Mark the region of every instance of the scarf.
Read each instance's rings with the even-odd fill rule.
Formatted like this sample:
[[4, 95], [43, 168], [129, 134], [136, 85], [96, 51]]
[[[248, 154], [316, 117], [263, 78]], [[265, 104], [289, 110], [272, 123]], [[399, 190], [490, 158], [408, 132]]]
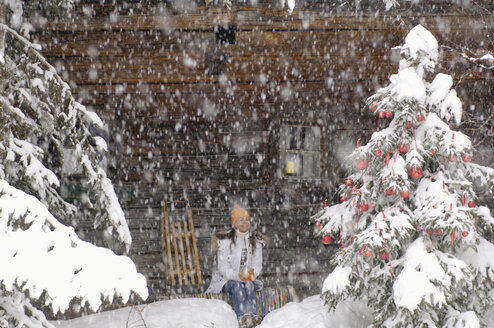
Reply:
[[235, 231], [237, 239], [241, 239], [243, 242], [243, 246], [241, 254], [240, 267], [240, 272], [244, 272], [244, 274], [247, 274], [248, 269], [246, 265], [247, 257], [247, 239], [248, 231], [246, 232], [240, 232], [239, 230], [235, 229]]

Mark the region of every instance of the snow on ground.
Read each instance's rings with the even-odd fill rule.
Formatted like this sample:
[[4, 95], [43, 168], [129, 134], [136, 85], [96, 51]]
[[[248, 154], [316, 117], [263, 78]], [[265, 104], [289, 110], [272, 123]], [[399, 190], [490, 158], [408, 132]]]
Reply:
[[[71, 320], [52, 322], [57, 328], [106, 328], [139, 327], [156, 328], [160, 327], [187, 328], [237, 328], [238, 325], [235, 313], [229, 305], [223, 301], [219, 300], [212, 300], [196, 298], [189, 298], [155, 302], [137, 306], [140, 311], [135, 311], [134, 307], [128, 307], [110, 311], [89, 315]], [[145, 323], [145, 327], [142, 321], [142, 319]]]
[[[155, 328], [162, 327], [166, 323], [165, 327], [184, 328], [237, 328], [238, 324], [235, 314], [230, 306], [224, 301], [193, 298], [157, 302], [138, 306], [141, 312], [136, 311], [131, 307], [94, 314], [71, 320], [52, 322], [58, 328], [101, 328], [144, 327], [141, 319], [141, 314], [147, 328]], [[257, 328], [339, 328], [360, 328], [368, 326], [371, 322], [369, 310], [361, 304], [349, 301], [340, 303], [335, 312], [329, 312], [319, 294], [304, 299], [301, 303], [293, 302], [289, 303], [282, 308], [268, 314]]]
[[335, 311], [330, 311], [318, 294], [304, 299], [301, 303], [292, 302], [287, 304], [282, 308], [274, 311], [268, 314], [257, 328], [359, 328], [366, 327], [372, 323], [372, 319], [369, 309], [361, 303], [353, 301], [340, 302]]
[[[140, 312], [130, 307], [89, 315], [71, 320], [52, 322], [57, 328], [120, 328], [124, 327], [135, 328], [140, 327], [155, 328], [162, 327], [185, 328], [238, 328], [236, 317], [231, 307], [226, 303], [220, 300], [212, 300], [196, 298], [189, 298], [155, 302], [137, 306]], [[257, 328], [361, 328], [368, 327], [372, 321], [372, 315], [369, 309], [362, 302], [348, 301], [340, 302], [335, 311], [329, 312], [319, 294], [307, 298], [300, 302], [293, 302], [286, 304], [283, 308], [273, 311], [266, 316], [263, 321]], [[483, 319], [487, 327], [494, 327], [494, 309], [490, 309]], [[144, 321], [146, 326], [142, 323], [141, 316]], [[494, 290], [490, 295], [494, 297]]]

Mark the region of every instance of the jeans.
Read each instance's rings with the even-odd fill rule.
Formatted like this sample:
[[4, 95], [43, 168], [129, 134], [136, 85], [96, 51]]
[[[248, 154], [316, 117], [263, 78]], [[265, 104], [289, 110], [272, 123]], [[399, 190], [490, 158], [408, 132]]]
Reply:
[[238, 318], [246, 314], [256, 315], [256, 306], [254, 284], [250, 282], [244, 282], [229, 280], [223, 287], [222, 291], [226, 293], [230, 293], [232, 296], [233, 309], [235, 312]]

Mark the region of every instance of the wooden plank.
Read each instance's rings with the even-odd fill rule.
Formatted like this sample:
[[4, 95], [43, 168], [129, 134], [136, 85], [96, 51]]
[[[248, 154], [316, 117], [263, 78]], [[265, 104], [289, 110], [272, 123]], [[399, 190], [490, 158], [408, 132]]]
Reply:
[[[192, 254], [189, 240], [191, 237], [191, 235], [188, 230], [187, 225], [187, 221], [183, 221], [184, 229], [184, 233], [186, 245], [187, 257], [188, 270], [187, 271], [190, 276], [191, 284], [196, 284], [195, 280], [196, 268], [195, 268], [192, 260], [193, 254]], [[184, 262], [184, 266], [186, 265]]]
[[[92, 95], [91, 99], [98, 99], [93, 104], [97, 105], [104, 104], [105, 98], [111, 106], [120, 107], [124, 111], [132, 109], [132, 113], [139, 112], [138, 103], [146, 103], [146, 98], [151, 98], [152, 102], [157, 101], [156, 105], [142, 108], [140, 113], [148, 110], [151, 117], [158, 115], [160, 116], [169, 112], [185, 110], [188, 103], [178, 101], [179, 95], [189, 98], [202, 94], [215, 101], [215, 98], [231, 98], [239, 101], [234, 101], [235, 106], [242, 106], [247, 107], [246, 103], [254, 107], [261, 117], [263, 112], [263, 103], [258, 95], [264, 93], [268, 102], [274, 102], [268, 98], [276, 95], [269, 86], [270, 82], [280, 83], [281, 88], [288, 82], [268, 80], [266, 86], [259, 81], [249, 82], [237, 81], [233, 88], [224, 88], [215, 84], [206, 83], [190, 84], [168, 84], [164, 85], [144, 84], [136, 85], [130, 84], [125, 86], [113, 85], [89, 85], [83, 87]], [[328, 85], [326, 81], [299, 81], [290, 85], [294, 92], [303, 93], [308, 93], [312, 92], [319, 97], [319, 103], [326, 96], [336, 97], [335, 103], [338, 103], [341, 96], [347, 97], [348, 90], [352, 90], [357, 82], [362, 91], [363, 95], [353, 94], [353, 97], [364, 99], [364, 95], [370, 95], [376, 87], [376, 81], [380, 87], [388, 84], [388, 79], [372, 81], [339, 81], [336, 75], [334, 84]], [[473, 83], [480, 86], [473, 91], [480, 92], [490, 96], [490, 81], [484, 76], [481, 80], [473, 76], [463, 76], [459, 73], [452, 72], [456, 82], [461, 81], [460, 85], [456, 87], [460, 93], [463, 86]], [[446, 58], [438, 63], [438, 70], [442, 71], [447, 69], [449, 63], [454, 62], [458, 63], [454, 56], [446, 57], [446, 52], [441, 52], [440, 58]], [[130, 102], [133, 106], [126, 108], [122, 107], [123, 102]], [[466, 67], [478, 69], [474, 64]], [[316, 103], [317, 99], [308, 99]], [[165, 110], [159, 107], [170, 107]], [[242, 110], [241, 114], [247, 114]], [[238, 111], [232, 111], [233, 115]], [[202, 116], [197, 116], [198, 120]]]
[[[169, 244], [170, 237], [169, 235], [168, 222], [166, 219], [165, 210], [165, 204], [162, 205], [160, 225], [161, 241], [161, 252], [165, 275], [168, 273], [171, 277], [171, 267], [168, 266], [171, 265], [171, 256]], [[166, 279], [168, 284], [170, 284], [169, 279]], [[166, 229], [165, 227], [166, 224]]]
[[181, 284], [182, 286], [182, 271], [180, 263], [180, 260], [177, 242], [178, 235], [176, 231], [175, 224], [172, 219], [170, 223], [172, 232], [173, 248], [175, 263], [175, 268], [173, 272], [172, 273], [172, 285], [174, 285], [173, 281], [175, 280], [175, 276], [177, 276], [178, 281], [180, 286]]
[[202, 282], [202, 278], [200, 269], [199, 256], [197, 249], [197, 245], [194, 227], [194, 223], [192, 217], [192, 212], [189, 204], [189, 200], [186, 200], [186, 205], [187, 217], [190, 228], [190, 232], [192, 244], [192, 248], [193, 252], [192, 255], [194, 259], [194, 263], [196, 271], [197, 277], [197, 283], [199, 286]]
[[178, 235], [179, 239], [179, 247], [181, 258], [181, 262], [179, 274], [184, 277], [184, 282], [187, 286], [189, 283], [188, 278], [187, 265], [185, 257], [185, 252], [183, 242], [184, 234], [183, 234], [181, 226], [182, 226], [182, 221], [178, 220], [175, 221], [175, 222], [177, 226]]
[[[316, 29], [325, 28], [342, 29], [346, 28], [357, 29], [385, 29], [400, 26], [395, 14], [382, 14], [378, 16], [365, 14], [356, 16], [351, 13], [347, 16], [333, 14], [319, 10], [320, 11], [303, 10], [304, 15], [287, 15], [286, 11], [281, 11], [277, 9], [258, 8], [236, 7], [230, 11], [199, 6], [194, 9], [190, 8], [183, 14], [159, 15], [121, 15], [110, 21], [104, 17], [94, 17], [81, 23], [70, 21], [53, 21], [48, 23], [45, 28], [53, 30], [72, 31], [113, 30], [118, 31], [135, 30], [162, 30], [166, 31], [181, 30], [211, 30], [214, 25], [234, 22], [239, 29], [261, 29], [265, 28], [302, 29]], [[425, 14], [411, 13], [399, 15], [402, 20], [424, 17], [430, 20], [437, 19], [438, 14], [431, 18], [429, 12]], [[471, 18], [471, 14], [462, 13], [448, 19], [454, 18], [461, 22]], [[466, 27], [470, 22], [452, 25], [452, 28]]]
[[[265, 58], [261, 61], [252, 59], [237, 58], [231, 58], [231, 63], [227, 65], [226, 75], [229, 80], [237, 80], [249, 82], [259, 80], [259, 74], [265, 74], [267, 79], [276, 81], [297, 80], [326, 81], [330, 73], [340, 77], [343, 81], [374, 77], [381, 78], [386, 78], [395, 66], [395, 64], [382, 62], [382, 58], [363, 58], [362, 61], [367, 63], [370, 67], [376, 69], [371, 74], [370, 70], [360, 71], [358, 66], [354, 65], [355, 60], [348, 60], [337, 66], [326, 59], [286, 58], [282, 61], [278, 58]], [[220, 76], [206, 76], [204, 66], [190, 67], [181, 62], [166, 64], [160, 64], [155, 68], [151, 66], [142, 66], [127, 68], [110, 68], [106, 70], [94, 69], [90, 67], [70, 71], [70, 79], [78, 84], [106, 83], [110, 81], [116, 84], [157, 83], [203, 83], [208, 82], [219, 83]], [[242, 69], [232, 70], [237, 66]]]
[[[204, 65], [204, 55], [214, 49], [222, 50], [231, 58], [239, 58], [243, 59], [251, 53], [267, 59], [273, 59], [280, 56], [289, 58], [303, 56], [309, 58], [331, 56], [337, 58], [368, 56], [366, 55], [383, 56], [389, 55], [389, 48], [402, 42], [405, 31], [391, 29], [380, 34], [367, 30], [321, 30], [279, 31], [271, 29], [266, 31], [237, 31], [236, 36], [236, 44], [225, 47], [219, 47], [215, 45], [214, 33], [176, 32], [176, 43], [168, 43], [166, 39], [160, 39], [149, 42], [149, 33], [143, 32], [121, 33], [107, 32], [87, 34], [93, 36], [89, 41], [78, 34], [66, 35], [66, 40], [59, 40], [52, 42], [53, 36], [43, 41], [45, 46], [43, 52], [46, 57], [64, 57], [63, 64], [73, 70], [81, 70], [88, 65], [104, 70], [108, 64], [112, 67], [131, 68], [137, 66], [157, 66], [166, 64], [183, 62], [185, 53], [190, 59], [199, 61]], [[133, 42], [127, 43], [121, 40], [109, 41], [116, 38], [120, 39], [128, 34]], [[292, 47], [304, 43], [309, 47]], [[115, 60], [111, 63], [104, 63], [110, 58]], [[479, 36], [483, 35], [484, 31], [479, 31]], [[103, 44], [100, 39], [107, 39]], [[193, 62], [187, 64], [192, 67]]]
[[[172, 235], [169, 234], [169, 227], [168, 229], [170, 223], [166, 201], [164, 202], [165, 210], [165, 218], [167, 233], [168, 236], [166, 246], [167, 244], [167, 249], [169, 269], [169, 274], [171, 285], [174, 286], [175, 284], [175, 272], [179, 269], [177, 249], [175, 233], [175, 229], [173, 223], [171, 223]], [[170, 240], [171, 239], [173, 243], [173, 248], [175, 259], [175, 269], [173, 269], [172, 250]], [[181, 277], [179, 275], [178, 281], [181, 286]]]

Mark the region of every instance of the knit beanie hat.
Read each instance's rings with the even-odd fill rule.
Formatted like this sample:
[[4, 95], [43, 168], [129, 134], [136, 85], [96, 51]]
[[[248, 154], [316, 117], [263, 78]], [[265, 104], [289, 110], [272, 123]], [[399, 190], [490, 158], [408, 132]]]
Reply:
[[235, 204], [232, 211], [231, 212], [231, 223], [233, 227], [237, 221], [241, 218], [244, 217], [246, 217], [250, 219], [250, 215], [249, 214], [245, 209], [240, 207], [239, 205]]

